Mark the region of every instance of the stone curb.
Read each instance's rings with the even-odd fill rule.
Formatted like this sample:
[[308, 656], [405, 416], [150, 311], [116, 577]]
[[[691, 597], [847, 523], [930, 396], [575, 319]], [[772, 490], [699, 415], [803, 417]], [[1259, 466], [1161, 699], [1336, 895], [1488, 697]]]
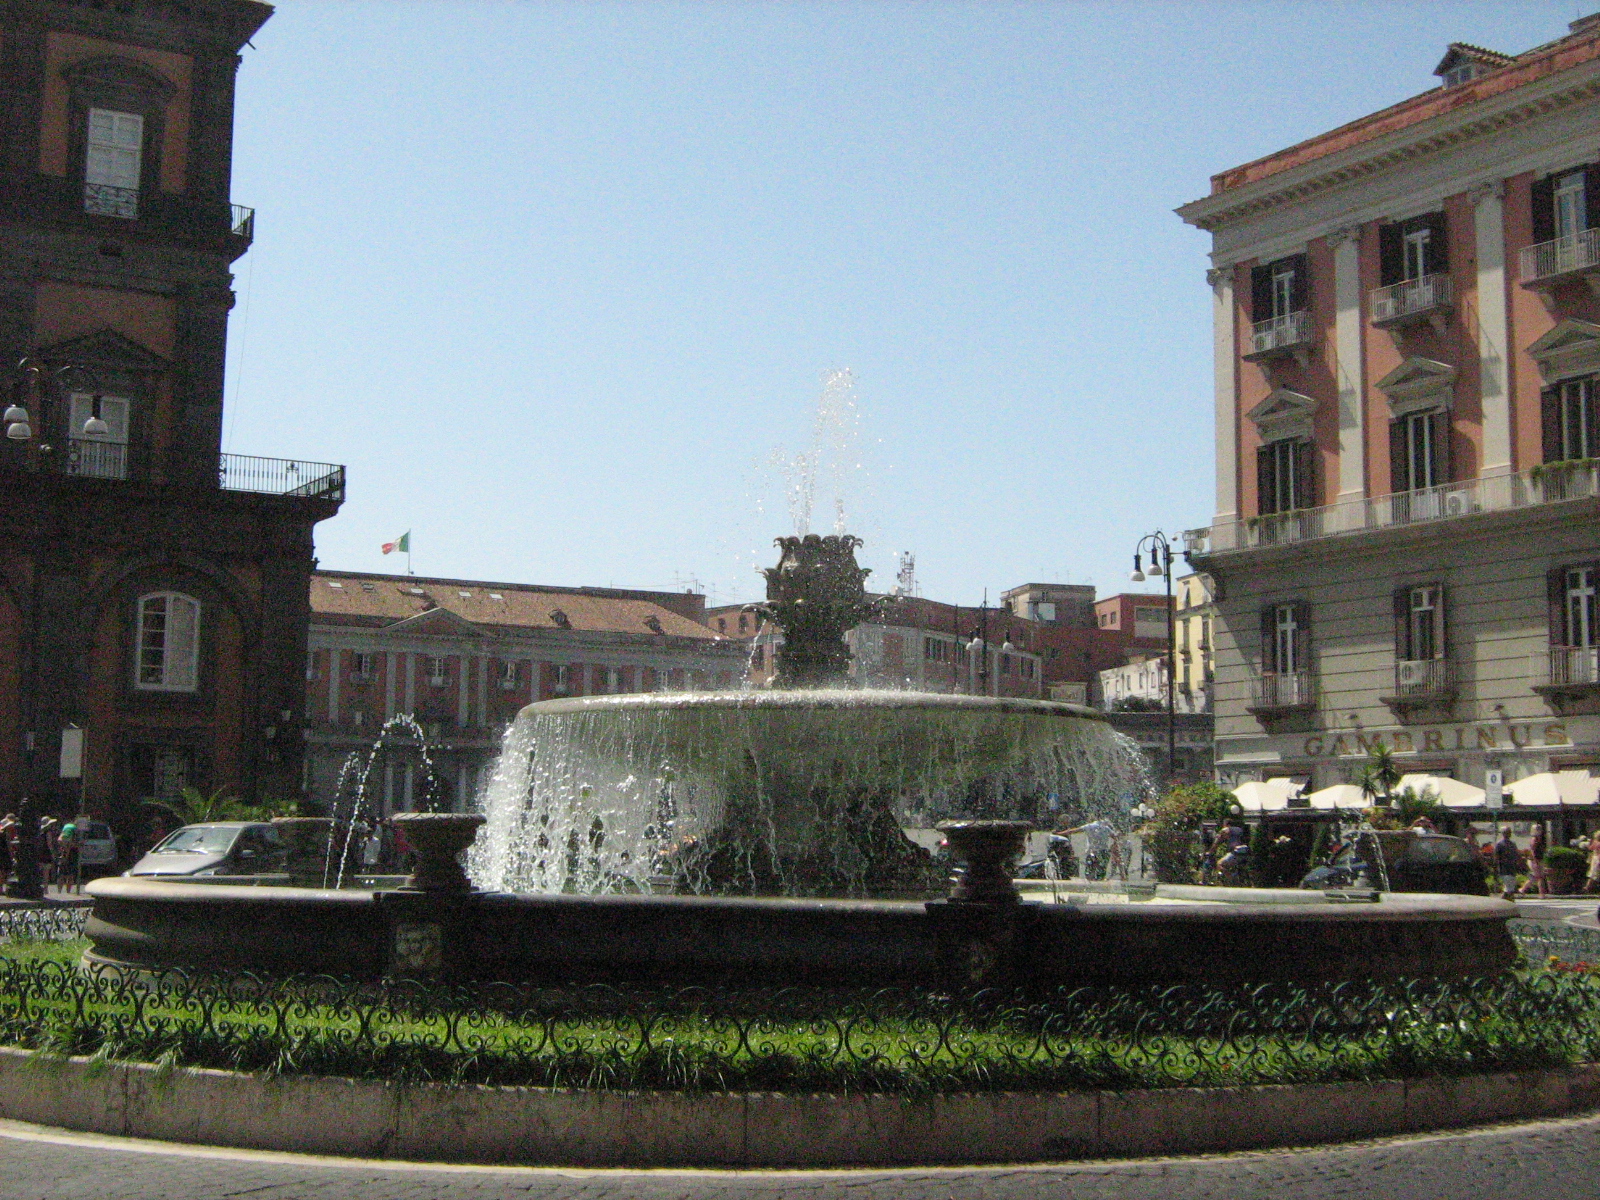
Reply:
[[448, 1162], [604, 1166], [817, 1167], [996, 1163], [1186, 1154], [1313, 1144], [1462, 1127], [1503, 1120], [1555, 1116], [1600, 1104], [1600, 1066], [1467, 1077], [1204, 1089], [1178, 1088], [1120, 1092], [960, 1094], [925, 1097], [750, 1094], [607, 1093], [531, 1088], [394, 1084], [326, 1077], [267, 1078], [211, 1069], [162, 1070], [150, 1065], [53, 1058], [0, 1047], [0, 1117], [86, 1132], [276, 1151]]

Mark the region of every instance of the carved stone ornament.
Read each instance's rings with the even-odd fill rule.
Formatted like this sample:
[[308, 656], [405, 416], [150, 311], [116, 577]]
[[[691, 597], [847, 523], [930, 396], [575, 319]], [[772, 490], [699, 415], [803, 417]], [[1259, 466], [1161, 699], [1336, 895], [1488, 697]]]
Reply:
[[1310, 438], [1317, 402], [1314, 398], [1279, 386], [1245, 415], [1256, 425], [1263, 441], [1269, 442], [1295, 438]]
[[1410, 357], [1377, 381], [1374, 386], [1387, 396], [1392, 416], [1397, 419], [1417, 412], [1453, 406], [1454, 384], [1458, 374], [1457, 368], [1448, 364], [1420, 357]]
[[1545, 383], [1555, 383], [1567, 379], [1600, 372], [1600, 325], [1570, 317], [1562, 321], [1528, 347], [1528, 354], [1538, 365]]

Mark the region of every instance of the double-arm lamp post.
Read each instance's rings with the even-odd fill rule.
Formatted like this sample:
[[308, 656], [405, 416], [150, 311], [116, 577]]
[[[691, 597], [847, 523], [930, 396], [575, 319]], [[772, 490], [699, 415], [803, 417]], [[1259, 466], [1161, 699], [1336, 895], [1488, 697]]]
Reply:
[[[1158, 530], [1141, 538], [1136, 545], [1133, 570], [1129, 578], [1135, 583], [1144, 582], [1148, 575], [1163, 577], [1165, 582], [1167, 641], [1165, 696], [1166, 701], [1168, 754], [1167, 771], [1169, 782], [1176, 774], [1175, 739], [1175, 616], [1172, 587], [1173, 577], [1173, 558], [1170, 542], [1162, 532]], [[1143, 568], [1142, 558], [1147, 553], [1150, 565], [1147, 573]]]

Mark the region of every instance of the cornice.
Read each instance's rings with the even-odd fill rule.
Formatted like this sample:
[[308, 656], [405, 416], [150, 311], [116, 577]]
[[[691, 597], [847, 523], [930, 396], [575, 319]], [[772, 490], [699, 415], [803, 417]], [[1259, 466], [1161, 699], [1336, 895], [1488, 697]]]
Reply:
[[1462, 144], [1475, 141], [1600, 96], [1600, 60], [1592, 60], [1568, 71], [1473, 105], [1468, 105], [1260, 180], [1185, 204], [1175, 211], [1187, 223], [1211, 232], [1268, 210], [1306, 198]]

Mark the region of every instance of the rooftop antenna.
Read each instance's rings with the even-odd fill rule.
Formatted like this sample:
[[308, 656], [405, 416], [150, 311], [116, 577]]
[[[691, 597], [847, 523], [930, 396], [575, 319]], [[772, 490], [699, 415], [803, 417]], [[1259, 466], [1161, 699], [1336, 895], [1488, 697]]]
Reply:
[[915, 557], [914, 552], [908, 550], [899, 552], [899, 566], [897, 575], [896, 592], [902, 596], [914, 596], [918, 595], [915, 574]]

